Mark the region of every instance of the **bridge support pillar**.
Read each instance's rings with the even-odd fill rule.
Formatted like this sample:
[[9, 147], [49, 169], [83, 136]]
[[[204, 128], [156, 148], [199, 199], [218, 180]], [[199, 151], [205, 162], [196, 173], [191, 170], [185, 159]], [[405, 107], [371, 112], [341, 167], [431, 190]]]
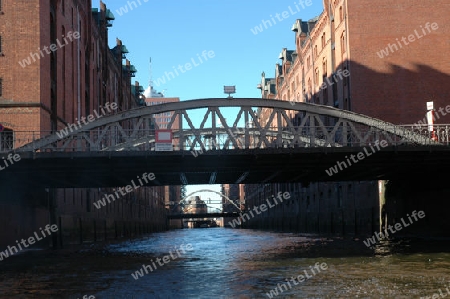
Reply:
[[[48, 201], [50, 221], [50, 225], [56, 224], [57, 225], [59, 224], [57, 220], [58, 218], [56, 212], [57, 207], [56, 198], [56, 194], [55, 189], [45, 189], [48, 193]], [[61, 239], [59, 243], [58, 240], [58, 236], [62, 235], [60, 234], [52, 234], [51, 237], [52, 243], [52, 247], [53, 249], [57, 249], [58, 247], [62, 247], [62, 241]], [[61, 229], [58, 225], [58, 229], [61, 233]]]
[[[422, 237], [450, 237], [450, 217], [448, 217], [448, 211], [450, 208], [450, 185], [445, 177], [435, 176], [416, 176], [412, 175], [401, 179], [391, 180], [387, 182], [385, 196], [386, 200], [384, 212], [386, 221], [386, 225], [394, 225], [399, 222], [403, 229], [396, 231], [395, 236], [400, 235], [410, 235]], [[425, 217], [416, 220], [412, 215], [413, 211], [424, 211]]]

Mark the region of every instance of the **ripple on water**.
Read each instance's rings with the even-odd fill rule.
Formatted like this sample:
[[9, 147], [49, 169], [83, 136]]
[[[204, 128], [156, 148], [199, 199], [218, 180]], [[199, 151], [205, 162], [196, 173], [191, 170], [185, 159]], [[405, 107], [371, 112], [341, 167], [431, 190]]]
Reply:
[[[405, 298], [430, 296], [440, 288], [450, 286], [450, 258], [448, 242], [421, 242], [417, 240], [392, 240], [378, 243], [374, 249], [368, 249], [359, 239], [325, 238], [295, 234], [217, 228], [180, 230], [155, 234], [135, 240], [122, 241], [106, 245], [96, 244], [77, 251], [43, 251], [16, 256], [0, 263], [0, 298], [80, 298], [87, 294], [101, 298], [267, 298], [267, 292], [290, 279], [301, 274], [316, 262], [327, 262], [328, 269], [282, 293], [278, 298]], [[136, 281], [130, 275], [152, 260], [167, 255], [169, 251], [191, 243], [194, 248]]]

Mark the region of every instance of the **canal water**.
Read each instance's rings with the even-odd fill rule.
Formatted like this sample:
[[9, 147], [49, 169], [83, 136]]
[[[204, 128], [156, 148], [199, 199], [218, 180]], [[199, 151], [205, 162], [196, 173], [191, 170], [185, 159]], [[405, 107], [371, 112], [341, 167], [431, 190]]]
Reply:
[[90, 244], [82, 248], [51, 251], [29, 251], [0, 261], [0, 298], [163, 298], [271, 298], [362, 298], [418, 298], [442, 293], [439, 298], [447, 294], [446, 288], [450, 289], [450, 241], [404, 239], [380, 242], [373, 248], [367, 248], [361, 238], [329, 238], [310, 235], [221, 228], [177, 230], [153, 234], [136, 240], [124, 240], [108, 244]]

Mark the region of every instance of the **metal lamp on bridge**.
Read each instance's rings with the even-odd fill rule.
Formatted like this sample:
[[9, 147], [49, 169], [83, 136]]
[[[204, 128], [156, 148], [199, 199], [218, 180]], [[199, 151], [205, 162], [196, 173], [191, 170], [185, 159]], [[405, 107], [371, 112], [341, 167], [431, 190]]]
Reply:
[[228, 98], [230, 99], [234, 98], [230, 95], [236, 93], [236, 87], [234, 86], [224, 86], [224, 93], [227, 94], [228, 94]]

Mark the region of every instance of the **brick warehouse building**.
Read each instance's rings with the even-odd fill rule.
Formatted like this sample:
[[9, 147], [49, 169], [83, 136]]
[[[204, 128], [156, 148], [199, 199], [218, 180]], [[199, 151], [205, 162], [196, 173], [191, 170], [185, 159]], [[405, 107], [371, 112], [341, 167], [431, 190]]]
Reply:
[[[18, 139], [28, 140], [30, 136], [25, 135], [24, 131], [34, 131], [35, 139], [64, 128], [69, 124], [100, 109], [106, 103], [117, 103], [117, 112], [144, 105], [141, 93], [145, 90], [138, 83], [130, 84], [136, 70], [126, 58], [127, 49], [118, 38], [113, 49], [108, 47], [108, 30], [114, 17], [104, 3], [100, 2], [100, 9], [93, 9], [91, 1], [69, 0], [29, 0], [25, 1], [3, 0], [0, 4], [0, 122], [5, 128], [0, 139], [3, 149], [11, 149], [21, 145], [10, 143], [12, 133]], [[49, 223], [49, 219], [61, 227], [58, 244], [75, 243], [132, 234], [138, 231], [162, 229], [166, 227], [164, 200], [165, 192], [163, 186], [140, 189], [101, 209], [94, 208], [92, 204], [106, 194], [111, 193], [112, 189], [37, 189], [17, 188], [0, 193], [0, 225], [12, 229], [0, 231], [0, 244], [28, 236], [39, 227]], [[48, 49], [52, 43], [58, 46], [56, 50]]]
[[[237, 206], [241, 208], [241, 210], [245, 209], [245, 203], [243, 203], [245, 196], [244, 189], [246, 185], [240, 184], [221, 184], [221, 193], [235, 203], [234, 205], [227, 200], [226, 198], [222, 197], [222, 210], [227, 213], [240, 212], [236, 207]], [[230, 227], [229, 222], [233, 221], [233, 218], [229, 217], [223, 217], [223, 227]]]
[[[293, 26], [295, 50], [283, 49], [280, 54], [281, 63], [275, 65], [275, 78], [267, 78], [263, 72], [259, 86], [263, 98], [322, 104], [363, 114], [397, 124], [413, 124], [425, 118], [426, 102], [434, 101], [435, 110], [447, 107], [450, 94], [450, 57], [446, 54], [450, 53], [448, 14], [450, 10], [450, 2], [443, 0], [434, 1], [433, 6], [417, 0], [400, 0], [394, 2], [386, 0], [374, 2], [370, 1], [324, 0], [324, 10], [320, 16], [308, 21], [297, 20]], [[256, 220], [253, 225], [268, 227], [320, 232], [367, 232], [379, 226], [380, 205], [384, 203], [385, 182], [344, 182], [340, 183], [315, 183], [305, 187], [300, 184], [246, 185], [246, 201], [255, 205], [279, 191], [291, 191], [296, 201], [276, 208], [264, 216], [268, 218]], [[440, 229], [442, 224], [449, 226], [440, 210], [450, 190], [444, 189], [435, 194], [431, 192], [438, 182], [428, 181], [423, 178], [407, 178], [402, 182], [390, 182], [392, 192], [386, 191], [386, 203], [392, 220], [407, 213], [411, 207], [426, 206], [422, 198], [431, 197], [436, 201], [436, 209], [429, 212], [437, 217], [429, 217], [428, 224]], [[450, 124], [450, 115], [444, 111], [434, 120], [438, 124]], [[262, 120], [267, 119], [267, 110], [261, 109], [259, 113]], [[418, 186], [414, 194], [408, 191], [413, 184]], [[294, 121], [302, 116], [290, 113]], [[333, 124], [326, 118], [324, 124]]]
[[[273, 90], [275, 94], [267, 87], [264, 93], [264, 97], [323, 104], [367, 115], [397, 124], [412, 124], [424, 118], [426, 111], [425, 102], [434, 101], [435, 107], [445, 107], [450, 94], [450, 87], [446, 86], [450, 72], [450, 61], [444, 54], [450, 52], [450, 45], [446, 37], [450, 31], [450, 26], [447, 21], [450, 10], [450, 2], [443, 0], [437, 0], [434, 6], [426, 5], [421, 1], [397, 1], [395, 5], [388, 1], [380, 1], [375, 5], [369, 1], [324, 1], [325, 10], [320, 16], [307, 22], [297, 20], [292, 29], [295, 33], [295, 50], [283, 49], [280, 55], [281, 63], [276, 66]], [[450, 123], [450, 115], [439, 118], [435, 123]], [[348, 70], [349, 74], [347, 78], [337, 72]], [[270, 85], [270, 79], [263, 78], [263, 85]], [[389, 54], [380, 59], [383, 50], [388, 50]], [[320, 88], [324, 82], [332, 88]], [[439, 27], [435, 30], [431, 27], [434, 22]], [[337, 83], [332, 85], [328, 81]]]

